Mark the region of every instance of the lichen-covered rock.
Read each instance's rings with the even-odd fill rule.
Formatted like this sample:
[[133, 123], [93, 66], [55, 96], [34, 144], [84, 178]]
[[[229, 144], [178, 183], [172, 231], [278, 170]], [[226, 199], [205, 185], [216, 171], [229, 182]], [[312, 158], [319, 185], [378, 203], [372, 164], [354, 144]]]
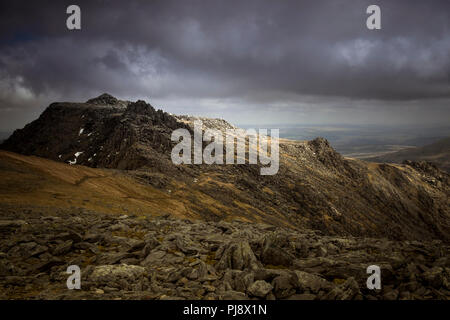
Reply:
[[332, 288], [332, 284], [326, 280], [316, 275], [305, 272], [298, 270], [295, 271], [297, 278], [297, 285], [298, 289], [302, 292], [308, 290], [313, 293], [317, 293], [321, 290], [325, 290], [327, 291]]
[[325, 297], [326, 300], [345, 300], [362, 299], [362, 296], [360, 291], [359, 286], [355, 279], [352, 277], [350, 277], [343, 283], [338, 286], [337, 286], [330, 291]]
[[284, 247], [288, 245], [288, 242], [285, 235], [281, 235], [276, 233], [272, 233], [264, 239], [261, 251], [261, 260], [264, 264], [268, 265], [279, 266], [284, 266], [286, 267], [292, 265], [294, 258]]
[[248, 291], [250, 294], [256, 297], [262, 298], [266, 297], [268, 293], [272, 291], [273, 287], [271, 284], [263, 280], [258, 280], [249, 286]]
[[281, 275], [275, 278], [272, 282], [273, 290], [274, 294], [277, 299], [282, 299], [288, 297], [292, 295], [296, 292], [296, 275], [294, 274], [287, 274], [285, 275]]
[[145, 268], [140, 266], [132, 265], [120, 264], [122, 265], [103, 265], [95, 267], [90, 275], [89, 280], [97, 286], [103, 286], [118, 287], [126, 290], [134, 285], [136, 285], [145, 277], [147, 273]]
[[225, 246], [221, 248], [215, 258], [220, 258], [219, 262], [215, 266], [216, 270], [230, 269], [234, 269], [241, 270], [248, 269], [255, 270], [260, 267], [260, 263], [256, 258], [248, 242], [246, 241], [240, 241], [236, 242], [230, 242]]

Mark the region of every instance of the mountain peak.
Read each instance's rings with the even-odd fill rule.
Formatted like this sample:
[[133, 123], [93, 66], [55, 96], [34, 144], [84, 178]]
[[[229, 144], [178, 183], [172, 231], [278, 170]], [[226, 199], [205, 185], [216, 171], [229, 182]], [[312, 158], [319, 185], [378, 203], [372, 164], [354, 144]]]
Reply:
[[85, 103], [100, 105], [113, 105], [117, 104], [119, 100], [113, 96], [107, 93], [104, 93], [99, 96], [95, 98], [90, 99]]
[[145, 101], [141, 100], [137, 100], [136, 102], [131, 102], [127, 107], [127, 112], [135, 113], [140, 114], [146, 114], [150, 113], [155, 112], [153, 106]]

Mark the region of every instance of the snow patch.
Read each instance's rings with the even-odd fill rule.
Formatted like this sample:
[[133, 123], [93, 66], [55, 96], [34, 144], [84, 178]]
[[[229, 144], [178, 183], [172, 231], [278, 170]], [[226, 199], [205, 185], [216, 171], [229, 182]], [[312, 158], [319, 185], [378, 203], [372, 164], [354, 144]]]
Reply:
[[67, 162], [71, 165], [73, 165], [77, 163], [77, 159], [79, 155], [83, 153], [84, 152], [77, 152], [74, 154], [75, 158], [73, 161], [68, 160], [70, 161]]

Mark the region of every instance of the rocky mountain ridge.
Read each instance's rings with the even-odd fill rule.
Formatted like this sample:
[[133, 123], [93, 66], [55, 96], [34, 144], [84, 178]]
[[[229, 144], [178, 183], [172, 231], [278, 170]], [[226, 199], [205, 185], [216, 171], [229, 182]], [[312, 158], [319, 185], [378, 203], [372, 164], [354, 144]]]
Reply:
[[[169, 156], [174, 143], [169, 139], [173, 129], [184, 128], [192, 132], [192, 117], [174, 116], [154, 108], [144, 101], [122, 101], [106, 94], [83, 103], [52, 103], [38, 119], [17, 131], [1, 145], [2, 149], [26, 155], [34, 155], [74, 165], [124, 170], [132, 177], [183, 201], [187, 217], [214, 221], [238, 219], [244, 221], [262, 222], [285, 227], [314, 229], [330, 235], [377, 236], [387, 237], [391, 239], [440, 240], [449, 241], [450, 232], [449, 177], [445, 172], [429, 170], [421, 171], [412, 163], [401, 165], [376, 164], [343, 157], [333, 149], [325, 139], [320, 138], [310, 141], [296, 141], [280, 139], [280, 170], [275, 176], [259, 176], [259, 165], [174, 165]], [[205, 120], [204, 124], [224, 129], [234, 127], [221, 120]]]

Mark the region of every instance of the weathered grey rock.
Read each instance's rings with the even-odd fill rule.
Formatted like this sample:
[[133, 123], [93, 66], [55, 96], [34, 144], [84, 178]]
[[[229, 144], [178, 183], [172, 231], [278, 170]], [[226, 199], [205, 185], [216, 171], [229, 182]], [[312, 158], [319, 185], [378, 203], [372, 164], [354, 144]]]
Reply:
[[120, 264], [122, 265], [106, 265], [96, 266], [89, 277], [89, 280], [96, 284], [98, 286], [103, 286], [118, 287], [123, 289], [127, 289], [131, 287], [131, 285], [135, 284], [142, 280], [146, 276], [147, 272], [145, 268], [140, 266], [130, 265]]
[[125, 252], [120, 252], [118, 253], [106, 253], [99, 255], [97, 260], [96, 261], [97, 264], [104, 265], [109, 265], [116, 264], [122, 260], [125, 259], [133, 258], [135, 256], [131, 253]]
[[192, 241], [189, 239], [181, 235], [177, 235], [175, 239], [175, 242], [178, 249], [182, 252], [189, 255], [194, 254], [198, 252], [198, 248], [195, 247]]
[[398, 291], [396, 290], [391, 290], [389, 291], [384, 294], [383, 295], [383, 299], [386, 300], [397, 300], [398, 295]]
[[96, 245], [93, 244], [88, 242], [80, 242], [73, 245], [74, 248], [82, 250], [89, 251], [94, 254], [98, 254], [99, 252], [99, 251]]
[[301, 271], [297, 270], [295, 272], [297, 276], [297, 288], [302, 292], [308, 290], [314, 293], [318, 293], [321, 289], [326, 291], [330, 290], [333, 286], [333, 284], [320, 277], [316, 275]]
[[290, 296], [294, 294], [296, 291], [295, 287], [297, 283], [297, 279], [295, 274], [291, 275], [281, 275], [275, 278], [272, 282], [273, 290], [274, 294], [277, 299], [282, 299]]
[[361, 297], [361, 294], [358, 283], [356, 281], [353, 277], [349, 277], [345, 282], [338, 286], [334, 288], [325, 296], [325, 300], [350, 300], [357, 299]]
[[95, 233], [88, 233], [90, 234], [86, 234], [83, 238], [83, 242], [84, 241], [92, 243], [101, 242], [104, 238], [105, 237], [101, 234]]
[[252, 272], [245, 272], [243, 271], [235, 276], [234, 280], [234, 284], [233, 286], [236, 291], [245, 292], [248, 288], [254, 281], [254, 273]]
[[245, 294], [244, 293], [231, 290], [226, 291], [220, 295], [220, 299], [223, 300], [248, 300], [248, 296]]
[[135, 251], [133, 248], [137, 247], [138, 248], [143, 248], [145, 244], [143, 241], [131, 238], [129, 238], [121, 236], [112, 236], [110, 240], [112, 244], [114, 244], [121, 247], [122, 248], [126, 249], [128, 252]]
[[444, 268], [440, 267], [433, 267], [422, 274], [423, 279], [426, 284], [437, 289], [442, 288], [440, 287], [444, 286], [444, 282], [446, 283], [448, 288], [448, 284], [449, 276], [444, 270]]
[[411, 300], [411, 293], [408, 291], [402, 291], [404, 292], [400, 292], [399, 297], [400, 300]]
[[163, 261], [163, 259], [166, 255], [166, 253], [167, 252], [158, 250], [159, 251], [152, 251], [145, 259], [141, 264], [143, 266], [151, 266], [161, 264]]
[[160, 245], [160, 242], [153, 236], [149, 236], [144, 240], [145, 244], [145, 245], [143, 249], [143, 254], [145, 257], [149, 255], [151, 251]]
[[203, 286], [203, 290], [204, 288], [206, 292], [215, 292], [216, 290], [217, 289], [213, 286], [209, 285], [203, 285], [202, 288]]
[[197, 269], [191, 269], [189, 273], [187, 274], [187, 278], [191, 280], [197, 280], [199, 277], [199, 273]]
[[5, 276], [8, 275], [12, 275], [16, 272], [16, 268], [14, 267], [13, 263], [5, 259], [0, 259], [0, 274]]
[[53, 255], [57, 256], [66, 254], [67, 253], [71, 250], [73, 242], [72, 240], [68, 240], [64, 242], [55, 247], [52, 251]]
[[40, 245], [35, 242], [29, 242], [25, 243], [22, 243], [11, 248], [8, 253], [9, 256], [25, 258], [24, 259], [31, 257], [36, 256], [45, 252], [48, 250], [48, 247], [41, 245]]
[[248, 269], [255, 270], [261, 267], [260, 263], [256, 258], [248, 242], [246, 241], [240, 241], [236, 242], [232, 242], [227, 245], [222, 250], [223, 253], [221, 254], [219, 262], [215, 266], [216, 270], [233, 269], [241, 270]]
[[313, 294], [303, 293], [305, 294], [295, 294], [288, 297], [287, 300], [315, 300], [316, 298], [317, 297]]
[[84, 239], [82, 237], [79, 233], [72, 231], [68, 231], [70, 232], [64, 232], [56, 235], [54, 238], [55, 239], [64, 240], [62, 241], [72, 240], [74, 244], [75, 243], [80, 242]]
[[273, 286], [269, 283], [263, 280], [258, 280], [249, 286], [248, 291], [250, 294], [256, 297], [263, 298], [273, 289]]
[[0, 232], [7, 232], [15, 230], [28, 223], [25, 222], [27, 221], [21, 220], [0, 220]]
[[134, 241], [136, 242], [130, 243], [130, 248], [129, 246], [128, 252], [133, 252], [141, 250], [145, 247], [146, 243], [145, 242], [140, 240], [138, 240]]
[[161, 295], [159, 298], [159, 300], [186, 300], [185, 298], [181, 297], [173, 296]]
[[278, 235], [277, 232], [265, 237], [262, 247], [261, 254], [261, 260], [265, 265], [280, 266], [291, 266], [295, 258], [281, 246], [288, 244], [287, 240], [285, 236]]
[[180, 270], [176, 270], [174, 271], [173, 271], [167, 276], [166, 281], [174, 283], [175, 282], [179, 281], [182, 277], [183, 276], [181, 271]]
[[65, 264], [63, 260], [55, 258], [52, 258], [50, 259], [39, 263], [34, 266], [34, 269], [39, 272], [45, 272], [49, 271], [52, 267]]
[[255, 280], [263, 280], [267, 282], [271, 283], [274, 278], [278, 276], [287, 274], [289, 271], [285, 269], [273, 269], [261, 268], [254, 271], [254, 276]]

